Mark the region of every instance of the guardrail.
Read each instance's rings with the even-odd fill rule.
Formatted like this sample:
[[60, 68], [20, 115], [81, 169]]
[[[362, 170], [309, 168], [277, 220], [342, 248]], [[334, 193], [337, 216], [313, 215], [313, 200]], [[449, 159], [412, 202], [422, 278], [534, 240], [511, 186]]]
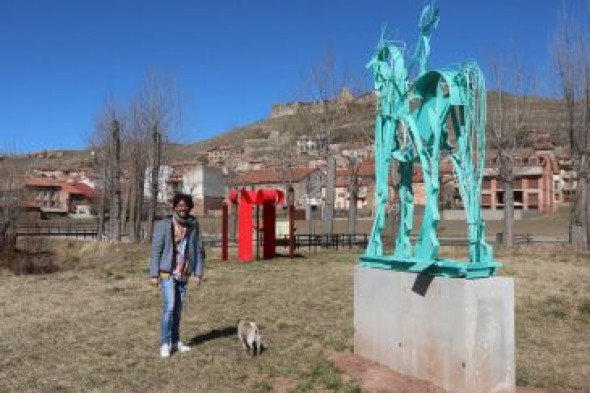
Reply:
[[96, 226], [64, 225], [60, 226], [56, 225], [38, 225], [21, 225], [17, 226], [16, 233], [17, 237], [30, 236], [50, 236], [70, 238], [81, 239], [96, 239], [98, 231]]
[[[339, 249], [346, 248], [351, 249], [355, 247], [362, 248], [367, 247], [369, 234], [334, 234], [330, 235], [322, 234], [295, 234], [295, 248], [312, 250], [323, 249]], [[80, 239], [96, 239], [98, 232], [96, 225], [86, 224], [61, 225], [52, 223], [42, 224], [21, 224], [17, 226], [16, 235], [21, 237], [32, 236], [50, 236]], [[567, 237], [553, 236], [539, 236], [527, 234], [515, 234], [513, 244], [568, 243]], [[438, 237], [441, 246], [468, 246], [468, 240], [464, 237]], [[221, 236], [216, 234], [206, 234], [203, 241], [207, 247], [221, 247]], [[288, 247], [289, 243], [288, 235], [277, 236], [276, 243], [278, 247]], [[501, 236], [494, 237], [488, 236], [487, 241], [492, 244], [501, 244]], [[411, 236], [411, 241], [415, 242], [417, 236]], [[259, 239], [260, 245], [263, 239]]]
[[[295, 248], [297, 249], [304, 248], [317, 250], [318, 248], [333, 249], [337, 250], [341, 248], [365, 247], [368, 243], [368, 234], [331, 234], [295, 234]], [[277, 238], [277, 246], [289, 247], [289, 239], [287, 235]]]

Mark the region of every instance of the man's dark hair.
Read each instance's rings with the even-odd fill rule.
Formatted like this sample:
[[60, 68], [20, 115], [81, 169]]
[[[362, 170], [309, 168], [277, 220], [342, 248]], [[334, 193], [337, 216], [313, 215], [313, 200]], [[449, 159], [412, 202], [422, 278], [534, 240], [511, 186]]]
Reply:
[[180, 201], [184, 201], [187, 206], [188, 206], [189, 210], [193, 209], [194, 205], [192, 198], [190, 195], [181, 193], [177, 193], [173, 198], [172, 203], [172, 207], [176, 209], [176, 207]]

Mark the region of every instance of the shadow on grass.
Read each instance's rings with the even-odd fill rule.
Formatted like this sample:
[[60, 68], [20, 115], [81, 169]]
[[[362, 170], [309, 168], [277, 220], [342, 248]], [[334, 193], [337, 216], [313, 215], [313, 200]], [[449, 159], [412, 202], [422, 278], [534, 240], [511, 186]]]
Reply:
[[237, 331], [236, 326], [228, 326], [226, 327], [212, 330], [204, 334], [197, 335], [191, 338], [188, 345], [192, 346], [196, 346], [212, 340], [233, 336], [237, 335]]
[[[275, 258], [284, 259], [290, 259], [288, 252], [286, 253], [276, 253], [276, 254]], [[293, 258], [293, 259], [297, 259], [302, 258], [308, 259], [308, 256], [304, 255], [300, 253], [294, 253]]]

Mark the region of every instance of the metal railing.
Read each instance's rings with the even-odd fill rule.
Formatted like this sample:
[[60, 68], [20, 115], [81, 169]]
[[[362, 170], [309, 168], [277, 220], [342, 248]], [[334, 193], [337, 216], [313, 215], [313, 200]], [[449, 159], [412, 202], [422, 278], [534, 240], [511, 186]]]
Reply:
[[17, 226], [16, 233], [17, 237], [36, 236], [44, 236], [59, 237], [81, 239], [96, 239], [98, 232], [97, 226], [83, 225], [58, 225], [36, 224], [21, 224]]
[[[295, 234], [295, 248], [298, 249], [306, 248], [309, 250], [317, 250], [318, 248], [329, 249], [333, 249], [337, 250], [343, 248], [351, 249], [354, 247], [366, 247], [368, 240], [368, 234], [308, 234]], [[276, 242], [277, 246], [288, 247], [289, 243], [289, 239], [287, 235], [276, 238]]]

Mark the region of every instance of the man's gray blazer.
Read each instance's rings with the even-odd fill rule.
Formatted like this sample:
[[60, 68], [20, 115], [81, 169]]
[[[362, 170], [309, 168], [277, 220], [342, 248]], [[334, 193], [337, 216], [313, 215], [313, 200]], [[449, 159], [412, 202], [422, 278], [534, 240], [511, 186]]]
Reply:
[[[172, 220], [172, 216], [168, 216], [163, 219], [156, 222], [152, 239], [150, 265], [150, 278], [159, 277], [161, 271], [170, 273], [174, 270], [175, 266], [173, 234]], [[187, 238], [185, 254], [192, 275], [201, 277], [203, 274], [205, 254], [198, 223], [196, 219], [187, 225]]]

